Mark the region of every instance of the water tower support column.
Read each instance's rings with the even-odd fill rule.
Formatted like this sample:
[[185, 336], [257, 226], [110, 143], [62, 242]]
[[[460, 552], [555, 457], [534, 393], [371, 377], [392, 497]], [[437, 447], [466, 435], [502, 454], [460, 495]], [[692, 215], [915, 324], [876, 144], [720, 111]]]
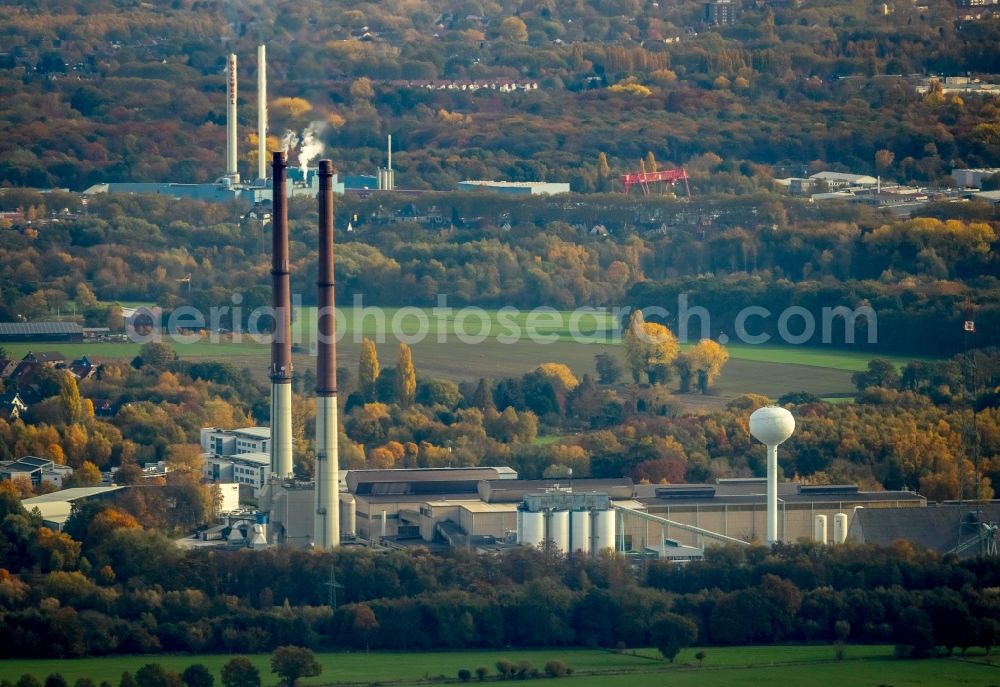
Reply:
[[767, 447], [767, 544], [772, 545], [778, 541], [778, 521], [777, 498], [777, 473], [778, 469], [777, 458], [777, 445], [772, 445]]

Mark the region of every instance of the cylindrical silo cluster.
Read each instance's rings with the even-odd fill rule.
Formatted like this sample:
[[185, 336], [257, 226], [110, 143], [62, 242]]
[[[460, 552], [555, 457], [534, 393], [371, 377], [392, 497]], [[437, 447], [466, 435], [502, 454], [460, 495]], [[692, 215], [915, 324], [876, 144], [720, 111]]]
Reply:
[[576, 511], [571, 513], [570, 518], [570, 527], [571, 531], [570, 546], [569, 550], [574, 552], [579, 551], [586, 553], [591, 553], [592, 523], [593, 516], [591, 511]]
[[575, 493], [559, 490], [527, 495], [517, 512], [517, 542], [526, 546], [537, 546], [546, 542], [554, 549], [564, 553], [575, 553], [592, 554], [607, 548], [615, 548], [615, 514], [607, 494], [589, 493]]

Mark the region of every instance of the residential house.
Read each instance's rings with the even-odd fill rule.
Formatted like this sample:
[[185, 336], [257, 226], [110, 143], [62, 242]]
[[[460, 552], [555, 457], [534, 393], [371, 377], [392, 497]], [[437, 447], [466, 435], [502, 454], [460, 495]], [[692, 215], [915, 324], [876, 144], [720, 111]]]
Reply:
[[99, 364], [92, 361], [85, 355], [79, 359], [72, 361], [67, 368], [74, 377], [79, 380], [84, 380], [95, 376], [99, 368]]
[[27, 405], [16, 391], [10, 393], [0, 394], [0, 419], [11, 421], [20, 418], [27, 409]]

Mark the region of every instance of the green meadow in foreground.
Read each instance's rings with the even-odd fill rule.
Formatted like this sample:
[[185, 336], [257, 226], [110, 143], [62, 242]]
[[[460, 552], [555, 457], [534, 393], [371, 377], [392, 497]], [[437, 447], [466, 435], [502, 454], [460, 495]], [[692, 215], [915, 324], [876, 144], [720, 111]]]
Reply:
[[[516, 664], [525, 660], [541, 671], [547, 661], [558, 660], [574, 670], [572, 676], [563, 679], [567, 687], [637, 687], [783, 684], [838, 687], [860, 685], [1000, 685], [1000, 672], [981, 651], [965, 659], [895, 660], [892, 646], [846, 646], [844, 660], [836, 660], [834, 647], [824, 645], [808, 646], [785, 646], [708, 648], [702, 665], [696, 658], [698, 649], [683, 650], [673, 664], [663, 661], [654, 649], [619, 652], [565, 648], [437, 653], [318, 653], [323, 669], [321, 676], [300, 680], [304, 687], [339, 684], [410, 684], [441, 685], [458, 683], [458, 670], [470, 670], [476, 683], [475, 668], [486, 667], [489, 681], [497, 681], [496, 662], [504, 658]], [[221, 667], [230, 659], [229, 655], [169, 655], [161, 656], [123, 656], [66, 660], [0, 660], [0, 679], [14, 680], [28, 672], [41, 679], [58, 671], [71, 685], [81, 676], [117, 685], [123, 671], [134, 672], [144, 664], [155, 662], [177, 673], [196, 662], [204, 665], [215, 675], [218, 686]], [[268, 654], [257, 654], [249, 657], [261, 672], [263, 686], [275, 685], [279, 679], [270, 672]]]

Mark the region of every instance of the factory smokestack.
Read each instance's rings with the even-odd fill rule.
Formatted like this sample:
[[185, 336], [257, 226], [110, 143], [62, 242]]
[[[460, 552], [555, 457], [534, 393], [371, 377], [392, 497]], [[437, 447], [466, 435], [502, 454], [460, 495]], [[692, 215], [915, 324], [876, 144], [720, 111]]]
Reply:
[[292, 372], [291, 345], [291, 319], [288, 238], [286, 165], [285, 152], [273, 152], [272, 171], [272, 229], [273, 233], [272, 256], [272, 292], [275, 323], [271, 346], [270, 376], [272, 383], [271, 416], [271, 473], [280, 479], [290, 477], [293, 471], [292, 458], [291, 389]]
[[316, 400], [316, 467], [314, 541], [315, 546], [327, 549], [340, 544], [338, 430], [336, 367], [336, 321], [334, 307], [333, 166], [331, 160], [320, 160], [319, 165], [319, 228], [318, 305], [317, 322], [318, 344]]
[[236, 54], [230, 54], [227, 61], [227, 140], [226, 175], [234, 182], [240, 182], [237, 168], [237, 58]]
[[266, 157], [267, 147], [266, 143], [268, 122], [266, 72], [266, 46], [262, 44], [258, 48], [258, 73], [257, 88], [258, 102], [257, 106], [258, 122], [258, 178], [261, 182], [266, 179], [266, 168], [267, 162]]

